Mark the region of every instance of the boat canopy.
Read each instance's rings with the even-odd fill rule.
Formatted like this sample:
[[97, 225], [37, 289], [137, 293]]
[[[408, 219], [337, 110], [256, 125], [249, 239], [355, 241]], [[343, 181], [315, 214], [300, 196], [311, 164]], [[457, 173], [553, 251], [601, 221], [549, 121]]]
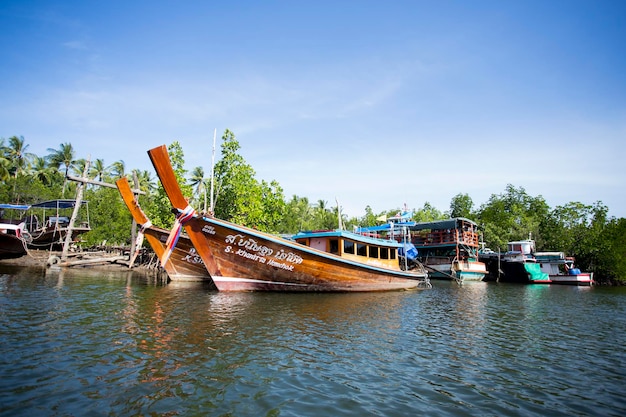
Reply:
[[412, 226], [408, 226], [412, 230], [436, 229], [454, 229], [458, 228], [459, 223], [468, 223], [474, 226], [478, 226], [475, 222], [466, 218], [459, 217], [447, 219], [428, 222], [422, 222], [416, 223]]
[[[478, 225], [475, 222], [466, 218], [458, 217], [449, 219], [426, 222], [415, 222], [411, 221], [401, 222], [393, 222], [393, 229], [397, 228], [406, 227], [412, 231], [429, 229], [433, 230], [450, 229], [457, 229], [460, 223], [468, 223], [475, 227]], [[376, 226], [357, 228], [358, 233], [368, 232], [385, 231], [391, 229], [391, 222]]]
[[414, 222], [402, 222], [400, 223], [386, 223], [378, 226], [364, 227], [357, 228], [356, 231], [358, 233], [374, 232], [383, 231], [387, 231], [391, 230], [391, 224], [393, 224], [393, 228], [399, 230], [403, 227], [408, 227], [410, 228], [418, 223]]
[[0, 204], [0, 209], [7, 209], [24, 210], [24, 211], [29, 209], [32, 206], [27, 205], [7, 204]]
[[334, 230], [328, 230], [306, 231], [300, 232], [292, 236], [293, 241], [294, 240], [305, 238], [333, 237], [349, 239], [372, 244], [381, 245], [392, 247], [401, 247], [401, 244], [393, 240], [383, 239], [365, 236], [363, 235], [339, 229]]
[[[31, 205], [31, 208], [55, 208], [64, 209], [71, 208], [75, 207], [76, 201], [74, 200], [67, 199], [65, 200], [54, 200], [46, 201]], [[86, 205], [88, 201], [82, 201], [82, 205]]]

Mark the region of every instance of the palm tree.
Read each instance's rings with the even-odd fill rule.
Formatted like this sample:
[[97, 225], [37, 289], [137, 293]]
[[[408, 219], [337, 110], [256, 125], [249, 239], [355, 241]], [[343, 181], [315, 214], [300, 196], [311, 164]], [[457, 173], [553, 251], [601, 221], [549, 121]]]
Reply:
[[11, 165], [10, 160], [4, 157], [4, 155], [0, 155], [0, 180], [5, 181], [9, 179], [11, 175], [10, 176], [10, 171]]
[[62, 194], [64, 196], [65, 191], [67, 184], [67, 178], [69, 171], [70, 167], [75, 163], [74, 159], [75, 155], [74, 149], [70, 143], [64, 143], [60, 145], [60, 149], [56, 150], [50, 147], [47, 151], [52, 153], [47, 157], [51, 166], [54, 167], [59, 168], [63, 165], [65, 168], [65, 177]]
[[13, 193], [15, 194], [17, 183], [17, 178], [18, 174], [25, 174], [30, 164], [30, 160], [35, 156], [33, 154], [26, 152], [29, 146], [24, 143], [25, 141], [23, 136], [18, 137], [14, 136], [9, 138], [9, 145], [3, 149], [5, 149], [6, 156], [11, 162], [13, 171], [14, 183]]
[[10, 177], [10, 161], [6, 157], [6, 148], [4, 145], [4, 138], [0, 138], [0, 180], [5, 181]]
[[195, 187], [195, 194], [199, 196], [203, 194], [204, 200], [204, 207], [203, 211], [206, 212], [207, 208], [206, 182], [206, 178], [204, 176], [204, 171], [202, 167], [199, 166], [194, 168], [191, 174], [189, 181], [191, 186]]
[[310, 222], [310, 214], [311, 206], [307, 197], [300, 198], [294, 195], [293, 200], [297, 201], [297, 207], [298, 217], [300, 217], [300, 223], [299, 227], [297, 231], [304, 230], [304, 226], [306, 225], [308, 226]]
[[35, 178], [39, 180], [44, 184], [51, 184], [52, 180], [54, 174], [51, 167], [47, 163], [46, 158], [37, 156], [35, 156], [31, 164], [31, 175]]
[[138, 179], [140, 191], [141, 190], [149, 194], [151, 194], [157, 187], [155, 181], [152, 177], [150, 172], [146, 170], [140, 171], [142, 170], [133, 170], [133, 174], [134, 173]]
[[90, 167], [90, 172], [93, 177], [99, 181], [103, 181], [103, 176], [108, 174], [110, 169], [110, 167], [105, 167], [103, 159], [96, 159], [92, 164]]
[[85, 168], [87, 167], [87, 160], [83, 158], [75, 160], [72, 169], [76, 175], [76, 176], [81, 177], [82, 177], [85, 172]]
[[108, 169], [111, 175], [116, 178], [120, 178], [125, 176], [125, 164], [123, 160], [119, 160], [119, 161], [114, 162]]

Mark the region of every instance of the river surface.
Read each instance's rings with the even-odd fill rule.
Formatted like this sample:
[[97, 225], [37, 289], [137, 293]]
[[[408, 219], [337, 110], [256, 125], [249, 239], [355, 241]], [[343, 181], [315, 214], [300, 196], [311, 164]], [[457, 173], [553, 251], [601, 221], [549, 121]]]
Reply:
[[217, 293], [200, 284], [165, 284], [135, 273], [17, 269], [0, 266], [0, 416], [411, 416], [626, 416], [626, 288], [537, 286], [490, 283], [466, 283], [462, 286], [436, 280], [431, 290], [351, 294]]

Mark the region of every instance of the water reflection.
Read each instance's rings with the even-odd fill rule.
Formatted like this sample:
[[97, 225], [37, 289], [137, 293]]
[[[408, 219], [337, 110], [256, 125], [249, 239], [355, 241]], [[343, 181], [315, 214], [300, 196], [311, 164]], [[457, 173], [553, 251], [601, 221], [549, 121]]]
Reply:
[[29, 273], [0, 270], [0, 373], [0, 415], [56, 414], [61, 415], [393, 415], [622, 415], [626, 410], [621, 393], [625, 377], [618, 364], [624, 362], [626, 295], [618, 290], [541, 287], [470, 282], [461, 286], [439, 282], [429, 291], [352, 294], [217, 293], [196, 282], [168, 284], [137, 274], [34, 271]]

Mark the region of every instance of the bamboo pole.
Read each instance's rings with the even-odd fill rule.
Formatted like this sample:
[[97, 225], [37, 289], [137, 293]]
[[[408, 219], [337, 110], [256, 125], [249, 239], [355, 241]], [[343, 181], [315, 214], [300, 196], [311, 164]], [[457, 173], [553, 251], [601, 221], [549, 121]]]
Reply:
[[[63, 247], [61, 258], [62, 263], [67, 259], [70, 243], [71, 244], [74, 226], [75, 221], [78, 215], [82, 202], [84, 187], [84, 182], [79, 182], [77, 189], [74, 208], [73, 213], [68, 226]], [[85, 168], [83, 173], [83, 177], [87, 176], [90, 165], [90, 155], [86, 161]]]

